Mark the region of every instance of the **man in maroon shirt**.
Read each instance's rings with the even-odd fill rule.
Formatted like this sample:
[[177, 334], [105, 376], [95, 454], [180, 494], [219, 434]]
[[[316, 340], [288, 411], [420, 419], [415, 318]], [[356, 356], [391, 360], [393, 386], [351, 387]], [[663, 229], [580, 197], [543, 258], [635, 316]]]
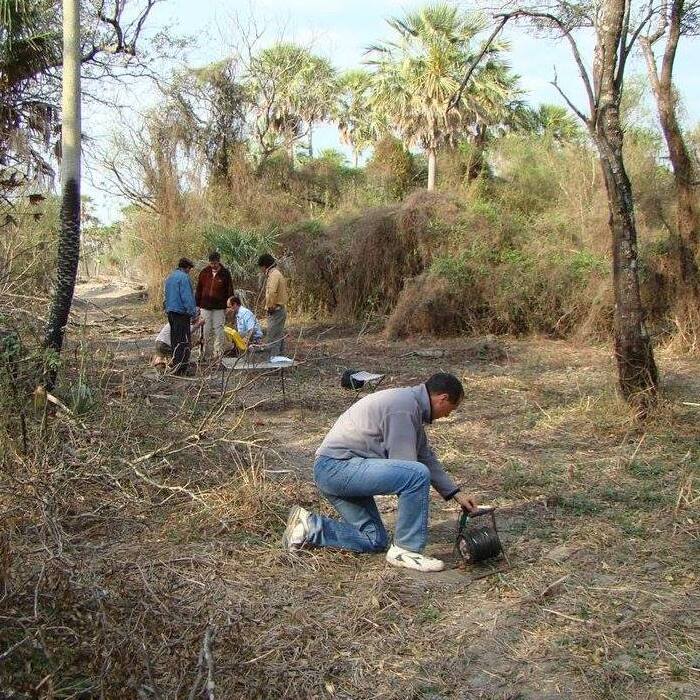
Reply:
[[200, 272], [195, 296], [197, 305], [201, 310], [202, 317], [204, 321], [204, 346], [203, 359], [207, 360], [211, 358], [213, 350], [217, 355], [223, 355], [223, 344], [226, 303], [228, 298], [234, 294], [233, 284], [231, 274], [221, 263], [219, 253], [215, 251], [209, 255], [209, 265]]

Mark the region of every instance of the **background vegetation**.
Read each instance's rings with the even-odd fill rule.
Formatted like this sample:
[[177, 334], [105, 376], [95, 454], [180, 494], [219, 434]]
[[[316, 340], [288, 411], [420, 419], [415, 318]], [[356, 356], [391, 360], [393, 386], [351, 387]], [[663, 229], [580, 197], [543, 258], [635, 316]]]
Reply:
[[[617, 395], [609, 345], [613, 322], [609, 212], [597, 151], [570, 111], [556, 105], [526, 105], [504, 43], [493, 43], [472, 82], [447, 114], [447, 104], [484, 36], [485, 20], [442, 5], [392, 20], [364, 65], [340, 74], [330, 61], [286, 40], [263, 48], [243, 36], [227, 61], [155, 76], [163, 94], [157, 109], [121, 125], [101, 154], [113, 190], [128, 201], [119, 224], [102, 226], [83, 199], [80, 276], [103, 275], [104, 297], [86, 292], [73, 301], [62, 355], [42, 348], [49, 296], [55, 288], [59, 201], [51, 193], [59, 131], [60, 40], [58, 2], [0, 1], [0, 696], [17, 698], [314, 697], [448, 698], [455, 697], [687, 698], [697, 696], [698, 426], [698, 337], [678, 267], [678, 191], [663, 135], [643, 113], [645, 79], [626, 81], [623, 99], [624, 154], [633, 187], [643, 300], [664, 374], [664, 391], [645, 421]], [[387, 373], [386, 387], [411, 384], [439, 369], [457, 373], [468, 388], [463, 408], [430, 435], [448, 470], [498, 510], [513, 568], [449, 570], [429, 580], [385, 567], [384, 559], [323, 551], [289, 555], [277, 546], [290, 504], [327, 509], [310, 483], [314, 449], [351, 399], [337, 384], [343, 368], [369, 366]], [[258, 293], [255, 259], [272, 249], [289, 277], [294, 316], [290, 352], [304, 361], [288, 377], [287, 403], [280, 401], [276, 378], [207, 374], [178, 381], [148, 368], [164, 277], [183, 254], [204, 262], [208, 249], [220, 249], [240, 288]], [[119, 72], [149, 71], [148, 61], [134, 57], [135, 41], [145, 21], [153, 0], [108, 3], [84, 2], [84, 71], [101, 87]], [[434, 499], [430, 551], [449, 562], [456, 511]], [[331, 122], [352, 156], [314, 147], [318, 126]], [[140, 289], [114, 296], [115, 277], [147, 282], [147, 307]], [[45, 368], [61, 369], [53, 392], [38, 384]], [[700, 130], [682, 133], [695, 167]], [[569, 20], [586, 23], [589, 4], [581, 2]], [[663, 21], [647, 42], [658, 47], [665, 39]], [[464, 336], [503, 333], [484, 342]], [[391, 527], [391, 504], [380, 503]]]
[[[175, 75], [157, 112], [146, 115], [138, 129], [115, 135], [115, 146], [105, 161], [117, 189], [133, 201], [121, 224], [121, 236], [135, 244], [117, 244], [126, 265], [144, 274], [154, 306], [159, 306], [161, 280], [181, 253], [202, 258], [207, 248], [218, 246], [244, 288], [255, 284], [251, 262], [260, 249], [273, 249], [291, 277], [292, 303], [297, 309], [383, 323], [392, 337], [412, 333], [542, 333], [555, 337], [604, 338], [612, 329], [611, 254], [606, 195], [596, 151], [572, 113], [553, 105], [526, 106], [515, 74], [507, 66], [508, 44], [492, 44], [485, 62], [447, 121], [442, 116], [484, 25], [481, 16], [462, 14], [445, 5], [433, 5], [417, 14], [390, 21], [388, 41], [371, 46], [367, 66], [339, 74], [327, 61], [298, 45], [283, 42], [258, 52], [239, 49], [225, 62]], [[672, 242], [676, 210], [673, 176], [665, 161], [662, 135], [644, 113], [644, 78], [628, 79], [622, 109], [625, 137], [625, 162], [633, 184], [640, 248], [643, 297], [654, 334], [697, 348], [695, 333], [686, 334], [674, 298], [679, 294]], [[333, 121], [356, 155], [352, 166], [339, 151], [313, 152], [313, 130], [319, 121]], [[431, 104], [434, 111], [420, 112], [420, 104]], [[363, 152], [370, 157], [358, 167]], [[428, 186], [435, 195], [420, 194]]]

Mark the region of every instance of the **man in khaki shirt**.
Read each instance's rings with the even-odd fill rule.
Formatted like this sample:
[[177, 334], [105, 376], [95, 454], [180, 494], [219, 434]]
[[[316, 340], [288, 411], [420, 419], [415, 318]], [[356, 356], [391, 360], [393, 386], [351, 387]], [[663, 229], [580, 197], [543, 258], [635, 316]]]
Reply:
[[277, 267], [275, 259], [269, 254], [262, 254], [258, 261], [258, 265], [264, 272], [266, 281], [265, 288], [265, 306], [268, 316], [267, 335], [265, 341], [269, 348], [270, 358], [282, 354], [284, 342], [284, 329], [287, 315], [286, 308], [288, 300], [286, 281], [284, 277]]

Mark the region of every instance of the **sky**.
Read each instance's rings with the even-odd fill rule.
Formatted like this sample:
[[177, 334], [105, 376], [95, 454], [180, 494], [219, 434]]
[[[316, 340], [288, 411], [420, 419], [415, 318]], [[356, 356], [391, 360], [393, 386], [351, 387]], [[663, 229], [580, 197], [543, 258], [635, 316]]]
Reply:
[[[309, 46], [317, 53], [329, 59], [338, 70], [361, 66], [367, 45], [389, 36], [391, 32], [385, 20], [425, 5], [426, 1], [400, 0], [166, 0], [155, 7], [148, 26], [150, 35], [167, 26], [173, 33], [192, 37], [192, 46], [181, 57], [182, 63], [192, 66], [203, 65], [228, 56], [236, 42], [235, 17], [244, 23], [253, 16], [258, 26], [266, 29], [259, 45], [270, 44], [281, 37]], [[520, 84], [526, 92], [526, 98], [533, 106], [543, 102], [565, 104], [551, 82], [556, 71], [559, 84], [575, 104], [585, 107], [583, 88], [567, 45], [531, 35], [523, 29], [508, 26], [503, 36], [511, 42], [510, 65], [521, 78]], [[157, 103], [159, 93], [148, 83], [127, 86], [129, 113], [110, 111], [103, 107], [86, 105], [84, 127], [86, 135], [98, 141], [105, 141], [123, 118], [132, 118]], [[700, 73], [696, 66], [700, 58], [700, 41], [685, 38], [681, 43], [676, 60], [675, 81], [683, 100], [685, 119], [690, 125], [700, 121]], [[124, 202], [102, 191], [104, 179], [100, 169], [88, 160], [84, 192], [93, 199], [98, 217], [105, 223], [115, 221]], [[337, 129], [330, 124], [314, 130], [314, 149], [333, 148], [348, 151], [339, 141]], [[641, 56], [635, 55], [628, 67], [628, 75], [645, 71]], [[582, 38], [582, 50], [590, 57], [593, 45], [590, 39]], [[461, 8], [472, 9], [485, 3], [453, 2]]]

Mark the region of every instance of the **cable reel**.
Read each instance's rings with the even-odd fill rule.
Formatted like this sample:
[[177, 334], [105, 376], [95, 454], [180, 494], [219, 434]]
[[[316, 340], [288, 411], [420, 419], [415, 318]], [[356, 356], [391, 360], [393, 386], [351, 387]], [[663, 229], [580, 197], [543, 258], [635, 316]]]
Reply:
[[[463, 509], [459, 518], [455, 546], [455, 550], [466, 564], [474, 564], [498, 557], [501, 554], [508, 565], [508, 561], [499, 536], [495, 518], [495, 507], [485, 507], [470, 513]], [[490, 524], [488, 520], [484, 516], [490, 516]]]

